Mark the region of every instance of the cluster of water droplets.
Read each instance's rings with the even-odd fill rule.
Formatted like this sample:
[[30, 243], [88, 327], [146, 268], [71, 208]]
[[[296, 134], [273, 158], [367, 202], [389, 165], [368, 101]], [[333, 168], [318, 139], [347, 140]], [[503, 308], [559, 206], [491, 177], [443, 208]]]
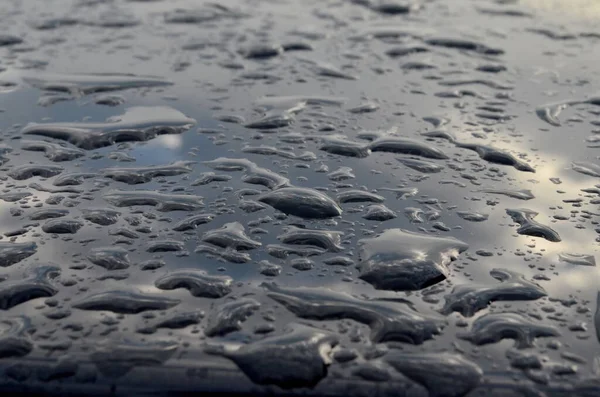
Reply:
[[[376, 390], [382, 395], [477, 396], [492, 390], [509, 395], [595, 395], [600, 392], [600, 314], [596, 263], [600, 166], [595, 158], [599, 98], [578, 88], [574, 99], [545, 100], [574, 86], [583, 88], [595, 74], [573, 64], [561, 71], [528, 69], [531, 58], [548, 69], [556, 57], [568, 64], [572, 53], [590, 51], [600, 38], [598, 31], [574, 24], [569, 32], [557, 28], [552, 16], [517, 2], [363, 0], [288, 2], [240, 2], [56, 0], [54, 6], [10, 3], [0, 5], [0, 116], [0, 204], [1, 212], [0, 271], [0, 375], [8, 393], [27, 383], [34, 390], [101, 390], [108, 385], [124, 394], [142, 391], [257, 393], [296, 389], [317, 395], [364, 395]], [[555, 93], [543, 92], [538, 84], [551, 85]], [[564, 122], [560, 113], [579, 113]]]

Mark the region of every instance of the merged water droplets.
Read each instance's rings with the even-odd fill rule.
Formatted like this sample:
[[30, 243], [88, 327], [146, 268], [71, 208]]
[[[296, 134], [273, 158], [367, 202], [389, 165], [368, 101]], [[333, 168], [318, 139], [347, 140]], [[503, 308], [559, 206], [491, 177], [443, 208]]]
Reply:
[[485, 308], [491, 303], [497, 301], [518, 301], [535, 300], [547, 295], [544, 289], [537, 284], [527, 280], [520, 274], [509, 270], [501, 269], [494, 269], [489, 273], [501, 283], [493, 285], [486, 285], [468, 284], [455, 286], [451, 293], [445, 297], [446, 302], [441, 312], [445, 314], [449, 314], [454, 311], [460, 312], [463, 316], [468, 317], [474, 316], [476, 312]]
[[545, 121], [549, 124], [557, 127], [562, 125], [558, 117], [562, 111], [572, 106], [584, 104], [596, 105], [596, 106], [600, 104], [600, 98], [595, 96], [586, 99], [582, 99], [568, 100], [560, 102], [548, 104], [540, 106], [535, 110], [539, 118]]
[[13, 265], [20, 262], [25, 259], [33, 255], [37, 252], [38, 247], [36, 243], [32, 242], [19, 243], [17, 242], [5, 242], [0, 242], [0, 266], [5, 267]]
[[53, 183], [54, 186], [73, 186], [80, 185], [86, 180], [96, 177], [97, 175], [96, 173], [82, 172], [76, 172], [72, 173], [63, 173], [54, 178]]
[[4, 358], [15, 357], [21, 357], [30, 353], [34, 349], [34, 344], [29, 337], [27, 333], [31, 325], [30, 319], [24, 316], [18, 317], [9, 317], [2, 319], [1, 323], [0, 344], [0, 357]]
[[[99, 208], [97, 209], [83, 209], [82, 212], [83, 212], [82, 216], [84, 219], [101, 226], [106, 226], [111, 225], [116, 223], [121, 215], [121, 212], [106, 208]], [[57, 215], [56, 211], [53, 215]]]
[[195, 229], [199, 226], [211, 222], [216, 216], [212, 214], [196, 214], [183, 219], [173, 226], [172, 229], [175, 231], [181, 232]]
[[460, 253], [468, 249], [468, 244], [453, 238], [444, 238], [431, 236], [400, 229], [388, 229], [376, 237], [359, 240], [359, 264], [360, 278], [368, 282], [378, 289], [401, 291], [421, 289], [444, 280], [448, 274], [447, 264], [456, 259]]
[[154, 207], [158, 211], [164, 212], [175, 211], [193, 211], [204, 207], [203, 198], [199, 196], [192, 195], [172, 194], [161, 193], [154, 191], [128, 191], [114, 190], [106, 193], [103, 197], [107, 202], [117, 207], [150, 206]]
[[260, 305], [256, 300], [248, 298], [249, 299], [241, 299], [223, 304], [215, 309], [208, 318], [205, 333], [208, 336], [224, 335], [241, 329], [241, 323], [259, 309]]
[[591, 266], [595, 267], [596, 265], [595, 256], [591, 255], [572, 253], [560, 253], [558, 256], [560, 261], [566, 263], [575, 265], [586, 266]]
[[205, 185], [209, 184], [213, 182], [226, 182], [232, 179], [232, 177], [228, 175], [223, 175], [217, 174], [213, 172], [206, 172], [201, 174], [199, 178], [195, 180], [192, 184], [192, 186], [198, 186]]
[[321, 320], [329, 320], [341, 318], [351, 319], [369, 325], [371, 332], [370, 338], [373, 342], [400, 341], [412, 344], [421, 344], [440, 332], [441, 320], [435, 317], [421, 315], [404, 302], [395, 302], [360, 300], [346, 294], [334, 292], [326, 289], [306, 288], [297, 288], [293, 289], [281, 287], [273, 283], [263, 283], [263, 287], [267, 289], [267, 295], [301, 318]]
[[531, 191], [532, 190], [526, 189], [513, 190], [509, 189], [483, 189], [482, 192], [487, 193], [501, 195], [521, 200], [530, 200], [536, 198]]
[[512, 166], [520, 171], [529, 172], [535, 172], [535, 169], [528, 164], [516, 158], [512, 155], [494, 147], [478, 144], [457, 143], [455, 144], [459, 147], [469, 149], [477, 152], [480, 157], [488, 162]]
[[141, 365], [146, 366], [157, 366], [162, 364], [170, 358], [177, 350], [179, 346], [176, 342], [170, 341], [164, 341], [137, 343], [126, 340], [109, 340], [97, 346], [90, 356], [91, 360], [102, 374], [110, 378], [119, 378], [124, 376], [134, 368]]
[[172, 83], [164, 79], [152, 76], [139, 76], [132, 74], [68, 74], [46, 73], [37, 73], [20, 77], [27, 83], [42, 90], [58, 92], [63, 92], [75, 95], [86, 95], [98, 92], [112, 91], [144, 87], [152, 87], [170, 85]]
[[37, 135], [66, 141], [80, 148], [89, 150], [112, 145], [119, 142], [138, 141], [147, 141], [164, 134], [179, 134], [189, 129], [195, 124], [195, 120], [187, 117], [182, 113], [172, 108], [166, 107], [131, 107], [121, 116], [108, 118], [106, 122], [58, 123], [31, 123], [21, 130], [24, 135]]
[[352, 169], [349, 167], [341, 167], [327, 174], [327, 175], [330, 180], [338, 182], [351, 179], [355, 179], [357, 177], [352, 173]]
[[231, 292], [231, 285], [233, 280], [227, 276], [214, 276], [208, 275], [205, 271], [192, 269], [188, 269], [171, 272], [163, 276], [156, 280], [155, 284], [157, 288], [165, 290], [171, 290], [179, 288], [184, 288], [190, 291], [191, 295], [197, 297], [220, 298], [225, 296]]
[[199, 324], [204, 315], [204, 313], [200, 311], [195, 311], [193, 312], [175, 313], [165, 318], [155, 321], [150, 324], [146, 324], [137, 329], [136, 332], [143, 334], [153, 334], [159, 329], [182, 329], [192, 325]]
[[152, 253], [175, 252], [187, 252], [183, 249], [185, 248], [185, 244], [181, 241], [169, 240], [157, 240], [159, 241], [154, 241], [148, 244], [145, 251]]
[[479, 212], [463, 211], [457, 211], [456, 214], [461, 218], [468, 221], [473, 222], [482, 222], [487, 220], [489, 216], [488, 214], [478, 213]]
[[0, 194], [0, 199], [6, 202], [16, 202], [20, 201], [25, 198], [32, 196], [32, 192], [12, 192], [8, 193]]
[[247, 146], [242, 149], [242, 152], [247, 153], [252, 153], [256, 154], [278, 156], [289, 159], [295, 159], [305, 161], [311, 161], [316, 158], [315, 154], [311, 152], [305, 152], [297, 154], [291, 151], [287, 150], [279, 149], [274, 147], [268, 146]]
[[4, 281], [0, 284], [0, 309], [5, 310], [11, 309], [15, 306], [33, 299], [44, 297], [51, 297], [58, 293], [58, 287], [53, 283], [53, 279], [57, 277], [60, 273], [60, 268], [54, 265], [40, 266], [30, 270], [28, 275], [23, 279], [19, 279]]
[[262, 244], [252, 239], [246, 235], [243, 225], [237, 221], [233, 223], [229, 223], [218, 229], [214, 229], [205, 233], [202, 237], [202, 241], [224, 248], [231, 248], [235, 250], [248, 250], [255, 249], [261, 246]]
[[341, 243], [342, 232], [326, 230], [315, 230], [300, 228], [293, 226], [288, 226], [284, 233], [276, 237], [283, 243], [295, 245], [306, 245], [319, 247], [332, 252], [338, 252], [343, 250]]
[[50, 160], [56, 162], [71, 161], [84, 156], [86, 154], [81, 150], [60, 145], [55, 143], [42, 141], [23, 141], [21, 147], [23, 150], [32, 151], [39, 151], [44, 152], [45, 156]]
[[317, 247], [305, 246], [307, 247], [287, 245], [277, 244], [269, 244], [266, 248], [268, 254], [276, 258], [283, 259], [287, 258], [292, 255], [303, 257], [307, 257], [320, 255], [326, 252], [325, 250]]
[[534, 220], [538, 213], [528, 209], [507, 209], [506, 211], [513, 221], [518, 223], [521, 226], [517, 229], [517, 233], [537, 237], [541, 237], [552, 242], [560, 242], [561, 239], [557, 232], [550, 228], [549, 226], [543, 225]]
[[43, 209], [35, 211], [29, 215], [29, 219], [34, 220], [43, 220], [63, 217], [68, 215], [70, 213], [68, 210], [60, 209]]
[[100, 266], [108, 270], [120, 270], [128, 268], [130, 265], [130, 260], [126, 249], [119, 247], [101, 247], [99, 248], [93, 248], [87, 257], [89, 261], [98, 266]]
[[242, 177], [242, 181], [246, 183], [266, 186], [268, 188], [273, 189], [288, 186], [290, 180], [270, 170], [258, 166], [254, 163], [246, 159], [217, 158], [217, 159], [205, 162], [203, 163], [207, 166], [216, 170], [232, 172], [233, 171], [244, 171], [247, 173]]
[[585, 175], [596, 177], [600, 177], [600, 166], [589, 162], [584, 162], [578, 161], [572, 163], [572, 169], [575, 171]]
[[428, 391], [430, 396], [459, 396], [464, 395], [479, 385], [483, 379], [483, 372], [479, 366], [459, 355], [448, 353], [405, 353], [396, 350], [386, 354], [383, 360], [399, 372], [407, 377], [424, 386]]
[[407, 167], [418, 171], [424, 173], [438, 173], [440, 172], [445, 168], [441, 165], [428, 161], [410, 158], [398, 158], [397, 160]]
[[560, 336], [560, 333], [556, 327], [544, 325], [535, 320], [518, 313], [510, 313], [497, 313], [487, 314], [475, 320], [470, 331], [463, 334], [459, 334], [458, 337], [467, 340], [476, 345], [481, 345], [500, 342], [503, 339], [513, 339], [515, 342], [515, 347], [522, 349], [534, 346], [535, 338]]
[[35, 177], [49, 178], [57, 175], [63, 172], [64, 168], [60, 166], [44, 165], [30, 164], [19, 166], [14, 167], [9, 171], [8, 175], [12, 178], [19, 181], [26, 180]]
[[292, 324], [285, 334], [278, 336], [271, 336], [248, 345], [210, 347], [209, 353], [222, 355], [230, 359], [255, 383], [277, 385], [283, 388], [313, 387], [327, 375], [327, 366], [330, 362], [328, 352], [339, 343], [336, 336], [328, 332], [298, 324]]
[[179, 161], [168, 165], [160, 166], [134, 167], [118, 167], [108, 168], [101, 170], [101, 174], [116, 181], [124, 182], [131, 185], [149, 182], [155, 177], [174, 176], [189, 173], [193, 170], [189, 167], [194, 164], [194, 162], [188, 161]]

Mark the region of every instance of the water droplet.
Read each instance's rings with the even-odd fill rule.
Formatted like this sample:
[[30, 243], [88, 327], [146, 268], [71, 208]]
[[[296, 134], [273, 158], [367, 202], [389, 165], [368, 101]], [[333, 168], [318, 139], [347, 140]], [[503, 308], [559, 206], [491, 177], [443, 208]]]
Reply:
[[7, 267], [15, 264], [33, 255], [37, 252], [37, 244], [34, 242], [19, 243], [15, 242], [0, 242], [0, 266]]
[[232, 278], [227, 276], [216, 276], [208, 275], [205, 271], [192, 269], [183, 269], [168, 273], [156, 280], [155, 285], [158, 288], [164, 290], [171, 290], [179, 288], [184, 288], [190, 291], [191, 295], [197, 297], [216, 298], [220, 298], [225, 296], [231, 292]]
[[336, 197], [339, 203], [358, 203], [362, 202], [381, 203], [385, 202], [385, 198], [379, 195], [370, 192], [359, 190], [346, 190], [340, 193]]
[[331, 363], [327, 353], [339, 342], [331, 333], [304, 325], [294, 324], [288, 327], [287, 333], [280, 336], [270, 336], [262, 340], [245, 345], [233, 346], [211, 347], [208, 352], [214, 354], [219, 354], [229, 358], [256, 384], [273, 384], [287, 389], [301, 387], [313, 387], [327, 375], [327, 365]]
[[459, 355], [448, 353], [407, 353], [395, 350], [385, 355], [383, 360], [403, 375], [426, 387], [431, 397], [457, 397], [465, 395], [480, 384], [483, 380], [483, 372], [479, 366]]
[[342, 318], [351, 319], [369, 325], [371, 329], [371, 340], [376, 343], [394, 340], [414, 344], [420, 344], [429, 339], [440, 332], [440, 322], [436, 318], [426, 317], [411, 309], [409, 305], [404, 302], [369, 301], [356, 299], [346, 294], [320, 288], [284, 288], [272, 283], [263, 283], [262, 286], [267, 289], [267, 295], [284, 306], [299, 317], [308, 319], [323, 320], [330, 320]]
[[476, 345], [482, 345], [499, 342], [506, 338], [515, 340], [515, 347], [519, 349], [533, 347], [534, 339], [540, 337], [553, 337], [560, 336], [559, 332], [555, 327], [543, 325], [536, 321], [530, 319], [521, 314], [515, 313], [493, 313], [477, 318], [473, 324], [470, 332], [456, 335], [460, 338], [467, 340]]
[[13, 167], [8, 173], [10, 177], [16, 180], [26, 180], [35, 177], [49, 178], [57, 175], [64, 171], [64, 167], [50, 165], [26, 164], [27, 165], [17, 166]]
[[153, 191], [133, 191], [111, 190], [102, 197], [109, 203], [118, 207], [147, 206], [151, 206], [155, 207], [157, 211], [165, 212], [174, 211], [192, 211], [200, 209], [204, 206], [202, 197], [193, 195], [166, 194]]
[[549, 227], [536, 222], [533, 218], [539, 214], [533, 210], [525, 209], [507, 209], [506, 211], [513, 221], [518, 223], [520, 226], [517, 230], [518, 234], [540, 237], [552, 242], [560, 242], [561, 239], [557, 232]]
[[371, 284], [377, 289], [392, 290], [415, 290], [424, 288], [444, 280], [448, 274], [447, 264], [458, 257], [459, 253], [468, 249], [468, 245], [461, 241], [450, 237], [441, 238], [399, 229], [388, 229], [375, 238], [363, 239], [359, 241], [359, 262], [360, 278]]
[[60, 273], [60, 268], [54, 265], [38, 266], [30, 270], [27, 277], [23, 279], [6, 281], [0, 283], [0, 309], [7, 310], [17, 305], [34, 299], [53, 296], [58, 293], [58, 288], [52, 284], [51, 280], [57, 277]]
[[137, 292], [118, 290], [109, 291], [92, 294], [77, 302], [72, 307], [83, 310], [102, 311], [107, 311], [124, 314], [134, 314], [151, 310], [165, 310], [178, 305], [181, 301], [163, 296], [144, 294]]
[[197, 121], [187, 117], [183, 113], [168, 107], [131, 107], [121, 116], [109, 118], [106, 122], [59, 123], [45, 123], [39, 124], [31, 123], [22, 130], [23, 135], [37, 135], [64, 140], [82, 149], [91, 150], [112, 145], [119, 142], [136, 141], [147, 141], [164, 134], [179, 134], [191, 128]]
[[498, 301], [504, 301], [535, 300], [543, 297], [547, 295], [544, 289], [538, 285], [525, 279], [522, 274], [512, 271], [504, 269], [493, 269], [490, 274], [502, 283], [493, 286], [485, 285], [469, 284], [459, 285], [453, 288], [452, 292], [445, 297], [446, 302], [441, 312], [447, 315], [454, 311], [460, 312], [464, 317], [471, 317], [477, 312], [487, 307], [491, 302]]
[[241, 323], [244, 321], [256, 311], [260, 308], [260, 303], [253, 299], [247, 298], [226, 303], [218, 307], [209, 315], [205, 333], [209, 337], [221, 335], [221, 336], [241, 329]]
[[276, 209], [289, 215], [293, 215], [303, 218], [330, 218], [342, 215], [342, 209], [331, 198], [324, 194], [313, 189], [306, 188], [286, 187], [259, 196], [258, 200], [267, 204]]
[[129, 167], [131, 168], [120, 167], [106, 168], [99, 171], [105, 177], [118, 181], [133, 185], [149, 182], [154, 178], [159, 177], [172, 176], [186, 174], [192, 171], [191, 166], [196, 162], [188, 161], [178, 161], [168, 165], [140, 167]]
[[62, 234], [75, 234], [78, 230], [84, 226], [83, 222], [75, 219], [59, 218], [48, 220], [42, 227], [42, 230], [47, 233]]

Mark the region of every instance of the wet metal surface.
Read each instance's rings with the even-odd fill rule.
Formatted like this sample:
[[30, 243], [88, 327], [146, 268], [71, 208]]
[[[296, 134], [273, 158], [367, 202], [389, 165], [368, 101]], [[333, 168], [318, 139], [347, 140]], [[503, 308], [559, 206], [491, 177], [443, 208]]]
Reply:
[[600, 240], [600, 117], [597, 64], [600, 57], [600, 5], [593, 1], [489, 0], [337, 0], [329, 1], [53, 0], [42, 2], [7, 0], [0, 4], [0, 310], [0, 391], [69, 395], [135, 395], [198, 392], [295, 395], [485, 396], [600, 396], [600, 315], [596, 261]]

